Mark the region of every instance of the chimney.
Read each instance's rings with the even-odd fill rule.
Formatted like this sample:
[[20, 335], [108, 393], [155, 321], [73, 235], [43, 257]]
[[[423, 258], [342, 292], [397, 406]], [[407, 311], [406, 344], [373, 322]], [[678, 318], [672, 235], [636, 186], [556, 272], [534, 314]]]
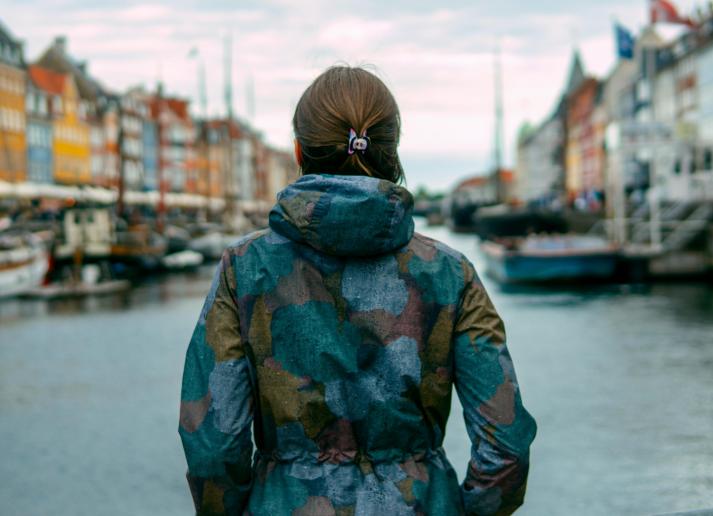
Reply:
[[61, 35], [63, 36], [55, 36], [53, 45], [56, 50], [63, 54], [66, 54], [66, 48], [67, 44], [66, 36]]

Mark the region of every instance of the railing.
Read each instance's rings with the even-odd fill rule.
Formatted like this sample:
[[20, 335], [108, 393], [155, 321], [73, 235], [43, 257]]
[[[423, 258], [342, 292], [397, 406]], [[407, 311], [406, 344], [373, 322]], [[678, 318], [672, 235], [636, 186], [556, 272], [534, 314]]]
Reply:
[[713, 204], [705, 203], [697, 207], [689, 217], [679, 223], [663, 242], [663, 248], [666, 250], [680, 250], [692, 240], [698, 233], [706, 228], [713, 215]]

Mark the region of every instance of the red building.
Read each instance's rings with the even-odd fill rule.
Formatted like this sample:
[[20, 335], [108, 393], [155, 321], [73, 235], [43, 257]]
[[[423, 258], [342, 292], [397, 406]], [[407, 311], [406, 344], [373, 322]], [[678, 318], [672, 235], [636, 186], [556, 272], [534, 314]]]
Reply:
[[194, 145], [195, 139], [195, 130], [193, 121], [189, 114], [189, 101], [175, 97], [164, 96], [161, 85], [157, 93], [148, 99], [150, 115], [157, 125], [159, 153], [158, 152], [160, 181], [159, 187], [165, 191], [169, 191], [185, 193], [199, 193], [198, 166]]

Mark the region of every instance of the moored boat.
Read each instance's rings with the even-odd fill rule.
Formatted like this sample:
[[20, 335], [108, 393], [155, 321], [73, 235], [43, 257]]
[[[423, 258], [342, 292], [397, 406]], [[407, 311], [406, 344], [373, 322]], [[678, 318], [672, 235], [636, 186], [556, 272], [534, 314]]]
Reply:
[[203, 255], [195, 251], [187, 250], [189, 249], [167, 255], [161, 258], [161, 262], [164, 268], [168, 270], [192, 270], [197, 268], [203, 263], [204, 259]]
[[37, 287], [43, 282], [49, 266], [48, 253], [41, 239], [30, 233], [24, 234], [0, 234], [0, 298], [18, 295]]
[[614, 277], [620, 253], [618, 247], [599, 237], [580, 235], [559, 235], [555, 236], [531, 236], [524, 238], [502, 239], [495, 241], [485, 241], [480, 245], [486, 259], [487, 272], [498, 281], [504, 283], [530, 283], [569, 282], [581, 280], [608, 280]]

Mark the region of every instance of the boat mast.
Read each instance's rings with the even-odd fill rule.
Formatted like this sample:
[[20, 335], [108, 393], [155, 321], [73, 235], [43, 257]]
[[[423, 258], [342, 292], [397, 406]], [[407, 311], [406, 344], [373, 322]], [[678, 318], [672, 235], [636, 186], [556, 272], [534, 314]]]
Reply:
[[164, 170], [165, 166], [164, 159], [164, 141], [167, 137], [165, 129], [163, 126], [164, 118], [163, 83], [159, 80], [157, 87], [156, 100], [157, 109], [156, 120], [156, 132], [158, 152], [157, 167], [157, 173], [159, 196], [157, 210], [157, 231], [162, 234], [165, 228], [165, 213], [166, 209], [165, 200], [165, 185]]
[[200, 105], [201, 115], [203, 122], [203, 133], [202, 137], [203, 141], [200, 151], [206, 160], [201, 164], [205, 167], [201, 172], [206, 173], [204, 178], [206, 182], [205, 197], [206, 209], [205, 214], [206, 220], [210, 217], [211, 205], [211, 179], [209, 143], [208, 132], [209, 134], [208, 113], [208, 104], [206, 88], [206, 75], [204, 61], [202, 55], [198, 51], [198, 94]]
[[247, 116], [248, 120], [251, 124], [254, 123], [255, 115], [255, 104], [254, 81], [252, 75], [249, 75], [246, 80], [246, 84], [245, 88]]
[[504, 199], [501, 176], [502, 165], [503, 161], [503, 143], [504, 139], [503, 134], [504, 130], [503, 123], [503, 103], [502, 80], [502, 73], [500, 47], [499, 41], [496, 45], [494, 56], [494, 90], [495, 104], [494, 153], [495, 179], [497, 203], [502, 202]]
[[224, 92], [227, 118], [225, 128], [227, 162], [226, 173], [226, 177], [224, 178], [225, 214], [228, 224], [232, 224], [235, 211], [234, 202], [235, 194], [233, 191], [235, 173], [234, 169], [233, 140], [233, 126], [234, 122], [232, 80], [232, 33], [229, 31], [225, 38], [224, 45]]
[[225, 81], [224, 88], [224, 96], [227, 115], [229, 120], [232, 121], [233, 117], [233, 102], [232, 79], [232, 34], [229, 32], [226, 36], [224, 43], [224, 74], [225, 72], [224, 81]]

